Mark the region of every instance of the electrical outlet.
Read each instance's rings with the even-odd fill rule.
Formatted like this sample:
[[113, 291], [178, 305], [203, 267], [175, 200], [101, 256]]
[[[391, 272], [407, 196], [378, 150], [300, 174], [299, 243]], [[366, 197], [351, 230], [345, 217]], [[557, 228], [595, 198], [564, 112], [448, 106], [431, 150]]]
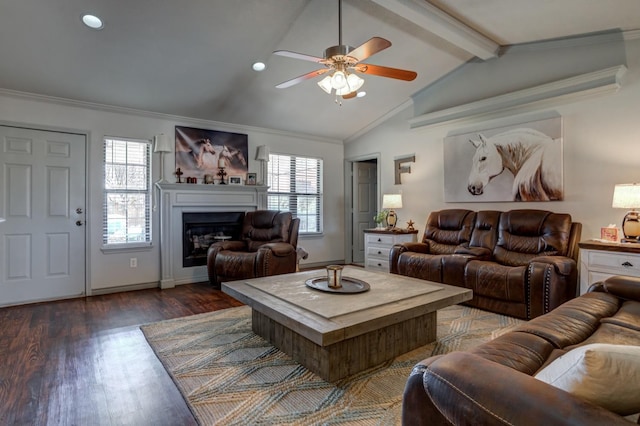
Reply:
[[133, 257], [134, 258], [130, 258], [130, 268], [137, 268], [137, 258]]

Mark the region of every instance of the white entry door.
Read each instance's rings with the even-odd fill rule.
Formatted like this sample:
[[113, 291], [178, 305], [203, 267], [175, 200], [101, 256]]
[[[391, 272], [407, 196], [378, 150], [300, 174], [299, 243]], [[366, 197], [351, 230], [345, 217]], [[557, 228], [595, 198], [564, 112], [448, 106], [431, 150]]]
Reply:
[[377, 199], [377, 162], [353, 162], [353, 228], [353, 234], [352, 238], [353, 242], [352, 261], [355, 263], [364, 263], [364, 230], [374, 226], [373, 217], [376, 213]]
[[0, 214], [5, 220], [0, 226], [0, 305], [8, 305], [85, 295], [85, 163], [86, 139], [85, 135], [36, 130], [0, 125]]

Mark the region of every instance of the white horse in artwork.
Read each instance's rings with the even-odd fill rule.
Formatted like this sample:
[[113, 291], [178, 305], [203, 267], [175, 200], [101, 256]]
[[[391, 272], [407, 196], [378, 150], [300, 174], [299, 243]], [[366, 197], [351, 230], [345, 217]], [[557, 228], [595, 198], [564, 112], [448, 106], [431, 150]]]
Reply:
[[211, 150], [207, 152], [203, 158], [201, 170], [217, 170], [219, 166], [219, 161], [221, 158], [225, 160], [225, 166], [229, 172], [235, 170], [241, 170], [246, 169], [247, 163], [246, 159], [241, 150], [225, 145], [211, 145]]
[[504, 132], [488, 138], [478, 133], [479, 140], [469, 140], [476, 150], [472, 160], [472, 168], [469, 175], [467, 189], [473, 195], [481, 195], [492, 179], [500, 174], [507, 168], [514, 176], [512, 191], [513, 201], [538, 201], [561, 200], [563, 196], [562, 190], [561, 159], [558, 141], [541, 132], [528, 128], [521, 128]]

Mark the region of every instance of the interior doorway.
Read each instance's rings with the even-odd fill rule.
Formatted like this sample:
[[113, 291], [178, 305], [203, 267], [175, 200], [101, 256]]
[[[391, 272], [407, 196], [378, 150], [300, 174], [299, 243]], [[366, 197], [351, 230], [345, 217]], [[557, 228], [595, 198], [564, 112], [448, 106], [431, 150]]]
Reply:
[[379, 167], [378, 155], [346, 160], [346, 171], [345, 176], [351, 177], [345, 181], [345, 197], [347, 217], [345, 221], [347, 228], [345, 233], [346, 249], [346, 263], [364, 266], [364, 229], [376, 227], [373, 218], [378, 209]]

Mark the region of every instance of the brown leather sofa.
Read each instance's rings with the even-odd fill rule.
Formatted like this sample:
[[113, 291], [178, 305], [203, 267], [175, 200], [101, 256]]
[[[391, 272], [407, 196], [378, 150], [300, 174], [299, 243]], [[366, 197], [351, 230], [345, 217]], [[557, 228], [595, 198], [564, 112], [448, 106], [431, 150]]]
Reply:
[[243, 220], [241, 239], [214, 243], [209, 247], [207, 255], [207, 266], [210, 283], [219, 289], [221, 282], [243, 279], [268, 276], [295, 272], [297, 265], [297, 244], [300, 219], [292, 217], [292, 213], [269, 210], [247, 211]]
[[578, 244], [581, 232], [581, 223], [572, 222], [570, 215], [541, 210], [526, 209], [503, 212], [497, 211], [475, 211], [460, 209], [450, 209], [430, 213], [428, 218], [422, 242], [395, 244], [390, 253], [390, 271], [397, 274], [473, 289], [473, 299], [465, 304], [483, 309], [523, 319], [531, 319], [550, 311], [576, 295], [578, 276]]
[[[403, 400], [402, 424], [415, 426], [430, 425], [598, 425], [631, 424], [627, 419], [601, 406], [600, 401], [589, 401], [532, 377], [560, 356], [575, 348], [594, 343], [640, 346], [640, 278], [612, 277], [591, 287], [588, 293], [569, 301], [550, 312], [518, 326], [511, 331], [465, 352], [454, 352], [425, 359], [415, 366], [406, 384]], [[610, 393], [609, 398], [618, 398]]]

